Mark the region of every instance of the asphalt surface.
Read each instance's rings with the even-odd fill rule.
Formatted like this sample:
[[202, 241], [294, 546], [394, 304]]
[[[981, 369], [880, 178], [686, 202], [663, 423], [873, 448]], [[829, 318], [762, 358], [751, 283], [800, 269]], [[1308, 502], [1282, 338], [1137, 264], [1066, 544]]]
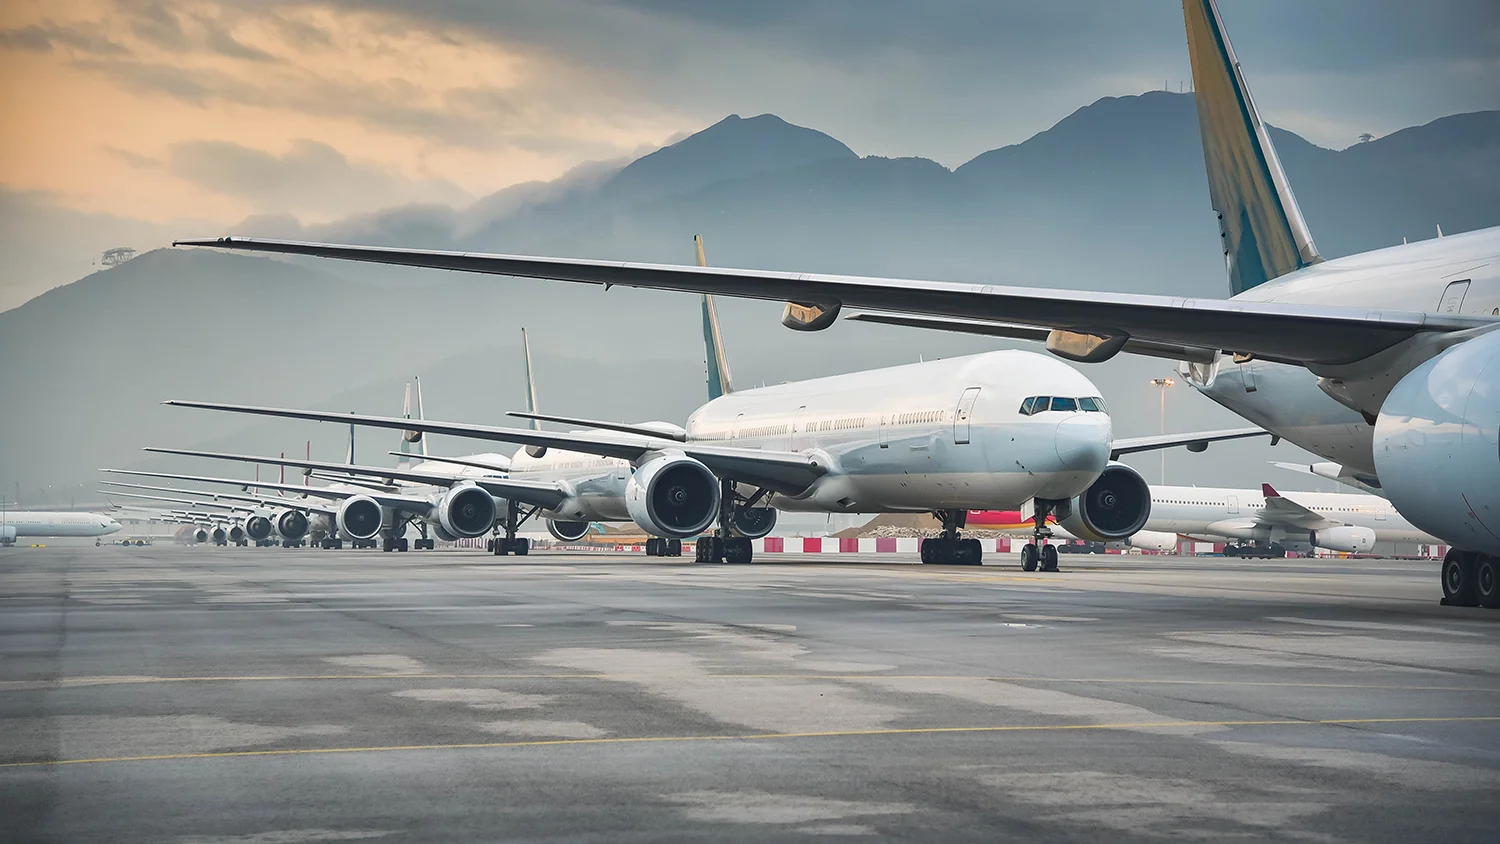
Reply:
[[1063, 840], [1497, 841], [1500, 825], [1500, 612], [1439, 607], [1436, 563], [1065, 557], [1062, 574], [1025, 574], [1002, 559], [978, 570], [816, 555], [747, 566], [708, 566], [635, 557], [534, 555], [521, 560], [475, 554], [154, 547], [0, 550], [0, 841], [232, 843], [452, 841]]

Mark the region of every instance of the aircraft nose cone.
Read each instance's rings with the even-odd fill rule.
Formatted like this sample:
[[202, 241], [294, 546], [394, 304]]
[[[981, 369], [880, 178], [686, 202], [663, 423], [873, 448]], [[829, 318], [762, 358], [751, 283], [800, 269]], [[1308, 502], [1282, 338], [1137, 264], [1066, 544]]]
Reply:
[[1098, 413], [1081, 413], [1068, 417], [1059, 423], [1055, 434], [1057, 454], [1062, 463], [1073, 469], [1102, 472], [1108, 462], [1111, 449], [1111, 427], [1108, 417]]

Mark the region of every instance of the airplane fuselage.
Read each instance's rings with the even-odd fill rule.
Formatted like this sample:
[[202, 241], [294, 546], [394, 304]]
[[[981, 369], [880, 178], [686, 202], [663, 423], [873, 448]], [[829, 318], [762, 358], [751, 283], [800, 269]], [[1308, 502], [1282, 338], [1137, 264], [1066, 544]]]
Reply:
[[115, 519], [95, 513], [63, 511], [57, 512], [0, 510], [0, 544], [12, 544], [17, 538], [28, 537], [42, 538], [61, 537], [98, 537], [118, 532], [122, 527]]

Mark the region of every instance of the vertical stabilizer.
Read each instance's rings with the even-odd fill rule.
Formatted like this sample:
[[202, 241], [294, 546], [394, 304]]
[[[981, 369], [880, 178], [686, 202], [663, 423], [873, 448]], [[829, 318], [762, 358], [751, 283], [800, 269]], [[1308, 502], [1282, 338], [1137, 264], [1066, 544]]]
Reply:
[[[424, 459], [428, 456], [426, 440], [422, 431], [403, 430], [398, 447], [399, 454], [397, 468], [409, 468], [420, 461], [418, 456]], [[414, 376], [413, 381], [406, 384], [402, 418], [413, 419], [413, 396], [415, 392], [416, 420], [425, 420], [419, 376]]]
[[1184, 16], [1211, 200], [1220, 222], [1222, 245], [1234, 295], [1263, 283], [1321, 260], [1265, 126], [1258, 113], [1222, 23], [1215, 0], [1183, 0]]
[[352, 465], [356, 463], [355, 446], [355, 425], [350, 422], [349, 429], [348, 441], [346, 450], [345, 463]]
[[[708, 396], [711, 401], [733, 391], [731, 374], [725, 353], [720, 326], [713, 297], [704, 293], [702, 297], [702, 314], [706, 359]], [[701, 235], [694, 235], [697, 263], [701, 267], [707, 267], [705, 251]]]
[[[526, 411], [533, 414], [537, 412], [538, 405], [531, 353], [528, 336], [523, 326], [521, 330], [522, 337], [526, 390]], [[527, 421], [531, 430], [541, 430], [537, 419], [531, 419]]]

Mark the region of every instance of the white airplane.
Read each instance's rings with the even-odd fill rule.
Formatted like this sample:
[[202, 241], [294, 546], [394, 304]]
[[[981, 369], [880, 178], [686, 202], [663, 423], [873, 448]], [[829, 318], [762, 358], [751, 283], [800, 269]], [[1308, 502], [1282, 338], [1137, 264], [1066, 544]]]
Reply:
[[1260, 490], [1162, 486], [1152, 487], [1152, 513], [1145, 530], [1203, 541], [1232, 540], [1224, 552], [1228, 556], [1283, 556], [1286, 551], [1305, 553], [1315, 548], [1351, 553], [1370, 553], [1377, 542], [1441, 545], [1440, 541], [1414, 527], [1389, 501], [1373, 495], [1311, 492], [1280, 493], [1267, 483]]
[[86, 512], [58, 511], [31, 511], [0, 508], [0, 546], [12, 546], [21, 538], [102, 537], [119, 531], [123, 528], [116, 520], [106, 515]]
[[310, 243], [230, 237], [177, 243], [597, 284], [676, 290], [787, 301], [783, 323], [804, 330], [826, 329], [846, 306], [961, 319], [924, 324], [965, 331], [980, 319], [979, 333], [1044, 337], [1049, 351], [1068, 360], [1099, 363], [1125, 350], [1177, 359], [1195, 387], [1231, 410], [1341, 467], [1340, 473], [1377, 487], [1412, 523], [1452, 545], [1441, 574], [1445, 603], [1500, 605], [1500, 330], [1500, 227], [1327, 260], [1319, 254], [1246, 84], [1213, 0], [1184, 0], [1184, 15], [1210, 188], [1234, 296], [1229, 301], [1052, 289]]
[[[104, 485], [121, 489], [194, 496], [194, 501], [217, 500], [236, 501], [253, 505], [241, 509], [264, 516], [269, 523], [270, 533], [265, 533], [259, 525], [243, 525], [251, 539], [269, 542], [273, 536], [285, 547], [300, 547], [311, 531], [314, 519], [333, 513], [333, 509], [321, 505], [317, 502], [301, 502], [283, 497], [249, 495], [107, 481], [100, 481]], [[102, 491], [105, 495], [124, 494], [116, 491]]]

